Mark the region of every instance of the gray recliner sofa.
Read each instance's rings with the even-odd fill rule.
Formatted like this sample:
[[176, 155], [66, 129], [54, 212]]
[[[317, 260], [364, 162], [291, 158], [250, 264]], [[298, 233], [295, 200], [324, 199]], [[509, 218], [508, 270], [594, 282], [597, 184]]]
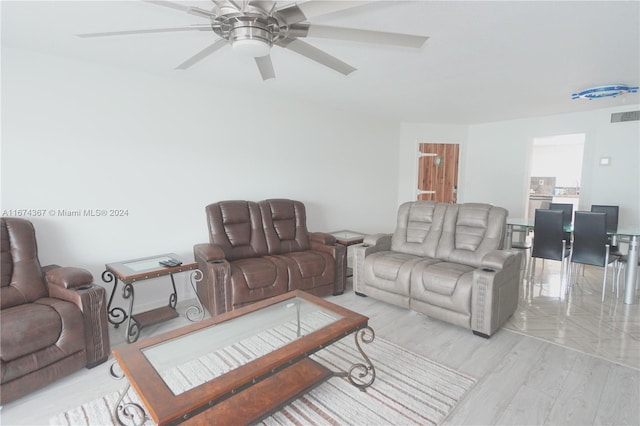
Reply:
[[395, 232], [391, 234], [378, 234], [367, 236], [362, 244], [353, 246], [354, 266], [354, 289], [357, 294], [368, 296], [417, 311], [431, 317], [470, 329], [477, 335], [488, 337], [498, 330], [514, 312], [518, 304], [521, 253], [502, 249], [506, 228], [507, 209], [479, 203], [448, 204], [431, 201], [406, 202], [399, 207]]

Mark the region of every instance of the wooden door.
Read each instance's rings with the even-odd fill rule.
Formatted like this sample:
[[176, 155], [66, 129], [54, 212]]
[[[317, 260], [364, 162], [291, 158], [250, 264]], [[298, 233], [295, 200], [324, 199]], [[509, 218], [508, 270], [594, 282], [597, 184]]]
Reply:
[[458, 178], [459, 144], [449, 144], [419, 143], [418, 174], [418, 200], [430, 200], [447, 203], [457, 203], [457, 198]]

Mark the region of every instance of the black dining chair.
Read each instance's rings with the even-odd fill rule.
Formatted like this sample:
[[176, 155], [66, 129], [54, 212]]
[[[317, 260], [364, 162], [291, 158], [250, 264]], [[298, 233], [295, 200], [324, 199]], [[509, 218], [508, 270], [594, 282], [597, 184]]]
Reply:
[[531, 256], [532, 258], [530, 279], [532, 282], [534, 275], [536, 258], [555, 260], [561, 262], [561, 283], [564, 283], [564, 278], [565, 270], [568, 266], [567, 258], [569, 254], [571, 245], [570, 241], [566, 239], [563, 223], [563, 211], [555, 210], [536, 209], [535, 214], [534, 225], [533, 242]]
[[619, 211], [619, 206], [615, 205], [591, 205], [591, 212], [601, 212], [606, 214], [606, 226], [608, 237], [608, 242], [610, 246], [610, 253], [614, 254], [621, 255], [621, 254], [617, 245], [615, 233], [617, 232], [618, 225]]
[[565, 232], [565, 236], [568, 241], [571, 239], [571, 232], [570, 230], [572, 225], [573, 217], [573, 204], [567, 203], [549, 203], [549, 210], [559, 210], [563, 212], [563, 225]]
[[[573, 231], [573, 239], [569, 262], [572, 270], [574, 264], [592, 265], [602, 267], [604, 267], [602, 289], [602, 301], [604, 301], [609, 265], [614, 264], [614, 272], [612, 281], [615, 281], [620, 255], [615, 255], [610, 253], [610, 248], [607, 237], [606, 220], [606, 214], [599, 212], [576, 211], [575, 215]], [[572, 274], [570, 271], [569, 285], [567, 289], [571, 288], [571, 278]]]

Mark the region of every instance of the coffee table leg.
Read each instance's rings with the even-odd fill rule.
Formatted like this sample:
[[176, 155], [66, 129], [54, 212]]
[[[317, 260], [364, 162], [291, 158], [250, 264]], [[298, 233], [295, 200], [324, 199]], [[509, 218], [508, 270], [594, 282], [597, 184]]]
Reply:
[[353, 364], [349, 370], [345, 372], [339, 372], [334, 375], [341, 377], [346, 377], [351, 383], [362, 391], [365, 391], [367, 387], [371, 386], [375, 380], [376, 376], [375, 369], [369, 358], [362, 349], [360, 342], [368, 344], [374, 341], [375, 333], [371, 327], [368, 326], [357, 331], [354, 336], [356, 347], [364, 359], [364, 363], [359, 363]]
[[[130, 388], [130, 384], [128, 382], [126, 386], [122, 391], [117, 401], [111, 414], [113, 422], [123, 426], [142, 426], [147, 418], [144, 408], [138, 404], [132, 402], [126, 403], [123, 402], [125, 396]], [[119, 367], [117, 361], [110, 366], [110, 375], [114, 378], [119, 380], [125, 377], [122, 371], [116, 371], [116, 367]]]
[[202, 272], [198, 268], [190, 273], [189, 277], [189, 281], [196, 295], [197, 305], [194, 305], [187, 308], [185, 312], [185, 315], [189, 321], [194, 322], [203, 319], [205, 314], [203, 306], [199, 299], [196, 286], [196, 283], [202, 280], [203, 276]]

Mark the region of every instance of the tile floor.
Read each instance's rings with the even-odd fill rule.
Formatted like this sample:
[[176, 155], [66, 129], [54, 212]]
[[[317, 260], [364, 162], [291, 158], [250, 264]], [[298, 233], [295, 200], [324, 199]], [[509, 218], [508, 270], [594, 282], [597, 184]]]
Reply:
[[[629, 305], [624, 304], [622, 293], [619, 298], [607, 289], [605, 301], [601, 302], [602, 282], [602, 268], [587, 266], [573, 275], [569, 292], [566, 292], [566, 284], [560, 285], [560, 262], [537, 259], [536, 270], [532, 281], [524, 272], [522, 283], [519, 306], [515, 314], [506, 324], [505, 328], [567, 347], [640, 370], [640, 303]], [[612, 279], [610, 274], [608, 286]]]

